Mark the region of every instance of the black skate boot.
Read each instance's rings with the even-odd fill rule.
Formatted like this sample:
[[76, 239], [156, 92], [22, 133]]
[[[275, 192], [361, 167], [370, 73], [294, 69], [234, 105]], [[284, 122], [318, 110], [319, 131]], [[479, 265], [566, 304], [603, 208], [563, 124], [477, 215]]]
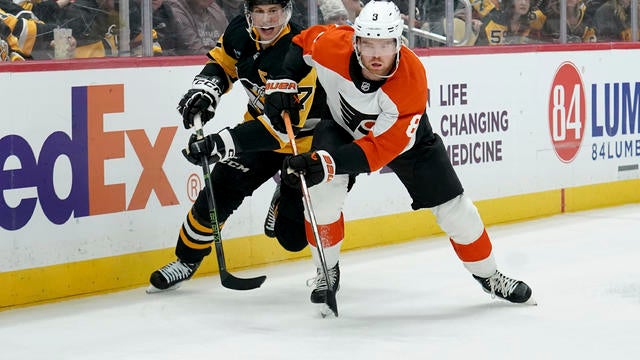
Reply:
[[484, 291], [492, 295], [492, 297], [498, 297], [513, 303], [523, 303], [535, 305], [536, 303], [532, 296], [532, 290], [527, 284], [522, 281], [516, 280], [505, 276], [496, 270], [494, 274], [488, 278], [484, 278], [474, 275], [473, 276], [481, 285]]
[[[312, 291], [310, 298], [311, 302], [315, 304], [324, 304], [326, 301], [326, 290], [328, 289], [328, 285], [324, 275], [322, 268], [318, 268], [316, 277], [310, 280], [309, 286], [314, 285], [316, 286]], [[337, 264], [332, 268], [328, 269], [328, 274], [330, 278], [333, 292], [337, 292], [339, 290], [339, 286], [340, 274], [339, 264]]]
[[151, 293], [169, 290], [177, 289], [183, 281], [189, 280], [195, 273], [200, 265], [200, 262], [194, 263], [186, 263], [178, 259], [153, 272], [150, 277], [150, 285], [146, 292]]
[[276, 219], [278, 211], [278, 208], [280, 200], [280, 184], [278, 184], [274, 192], [268, 212], [264, 224], [264, 231], [265, 235], [271, 238], [276, 238], [275, 227]]

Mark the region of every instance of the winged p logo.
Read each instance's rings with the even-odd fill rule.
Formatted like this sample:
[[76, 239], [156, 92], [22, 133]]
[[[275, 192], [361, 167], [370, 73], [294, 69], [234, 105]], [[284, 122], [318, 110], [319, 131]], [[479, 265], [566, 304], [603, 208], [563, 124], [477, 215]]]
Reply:
[[359, 112], [356, 108], [349, 104], [341, 94], [339, 94], [340, 102], [340, 106], [342, 118], [346, 125], [355, 133], [357, 132], [365, 135], [369, 132], [375, 123], [375, 121], [379, 114], [367, 114]]

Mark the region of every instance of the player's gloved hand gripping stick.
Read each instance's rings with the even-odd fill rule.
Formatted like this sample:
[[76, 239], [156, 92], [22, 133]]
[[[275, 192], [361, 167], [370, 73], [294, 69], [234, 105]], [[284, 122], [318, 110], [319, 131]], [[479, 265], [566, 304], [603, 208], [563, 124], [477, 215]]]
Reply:
[[[335, 291], [331, 290], [333, 289], [332, 279], [329, 275], [324, 252], [324, 246], [321, 238], [319, 234], [318, 227], [308, 188], [304, 174], [300, 174], [300, 184], [303, 197], [304, 206], [307, 212], [313, 234], [317, 247], [321, 264], [322, 270], [327, 281], [326, 300], [325, 304], [334, 315], [338, 318], [338, 311]], [[283, 111], [282, 114], [287, 134], [293, 150], [293, 155], [298, 155], [297, 145], [296, 147], [295, 137], [290, 117], [288, 111]], [[328, 313], [322, 310], [321, 314], [324, 318]]]
[[[210, 173], [210, 165], [207, 153], [203, 153], [201, 163], [204, 180], [213, 235], [213, 240], [215, 248], [221, 282], [224, 287], [235, 290], [249, 290], [259, 288], [265, 280], [266, 276], [261, 276], [253, 278], [238, 278], [227, 271], [226, 264], [220, 232], [220, 225], [218, 221], [212, 184]], [[200, 116], [198, 113], [194, 118], [194, 124], [195, 134], [198, 139], [204, 139], [203, 125]]]

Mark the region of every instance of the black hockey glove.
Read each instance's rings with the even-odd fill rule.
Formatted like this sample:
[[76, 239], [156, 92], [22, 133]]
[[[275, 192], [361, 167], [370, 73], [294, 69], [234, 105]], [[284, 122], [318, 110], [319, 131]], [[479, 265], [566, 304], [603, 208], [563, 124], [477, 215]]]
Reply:
[[226, 128], [216, 134], [210, 134], [199, 140], [195, 134], [191, 135], [187, 148], [182, 150], [182, 154], [187, 160], [193, 164], [202, 166], [202, 162], [203, 156], [207, 155], [209, 164], [213, 164], [219, 161], [227, 159], [236, 156], [236, 148], [231, 134], [227, 128]]
[[282, 133], [286, 133], [286, 129], [282, 115], [282, 112], [285, 111], [289, 113], [290, 118], [294, 135], [298, 133], [300, 129], [300, 121], [299, 112], [301, 108], [300, 102], [298, 96], [298, 90], [296, 81], [288, 79], [274, 79], [266, 81], [265, 90], [265, 108], [264, 112], [274, 129]]
[[179, 102], [177, 109], [182, 116], [184, 128], [188, 129], [193, 126], [194, 118], [195, 114], [201, 114], [201, 117], [203, 125], [213, 117], [221, 94], [222, 94], [220, 83], [222, 80], [218, 76], [208, 77], [197, 75], [192, 82], [192, 87], [182, 98]]
[[335, 177], [335, 165], [332, 157], [328, 152], [321, 150], [322, 151], [309, 152], [286, 158], [283, 163], [283, 168], [281, 174], [283, 183], [291, 187], [300, 187], [300, 174], [304, 174], [307, 186], [310, 187], [318, 184], [322, 182], [329, 182]]

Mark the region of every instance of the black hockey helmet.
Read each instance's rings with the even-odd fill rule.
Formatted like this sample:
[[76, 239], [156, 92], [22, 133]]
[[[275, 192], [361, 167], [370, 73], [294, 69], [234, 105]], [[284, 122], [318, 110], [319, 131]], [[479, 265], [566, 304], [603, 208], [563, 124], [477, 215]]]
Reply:
[[245, 0], [244, 2], [245, 12], [247, 12], [251, 10], [254, 6], [259, 5], [264, 5], [279, 4], [284, 8], [288, 6], [292, 6], [292, 0]]

